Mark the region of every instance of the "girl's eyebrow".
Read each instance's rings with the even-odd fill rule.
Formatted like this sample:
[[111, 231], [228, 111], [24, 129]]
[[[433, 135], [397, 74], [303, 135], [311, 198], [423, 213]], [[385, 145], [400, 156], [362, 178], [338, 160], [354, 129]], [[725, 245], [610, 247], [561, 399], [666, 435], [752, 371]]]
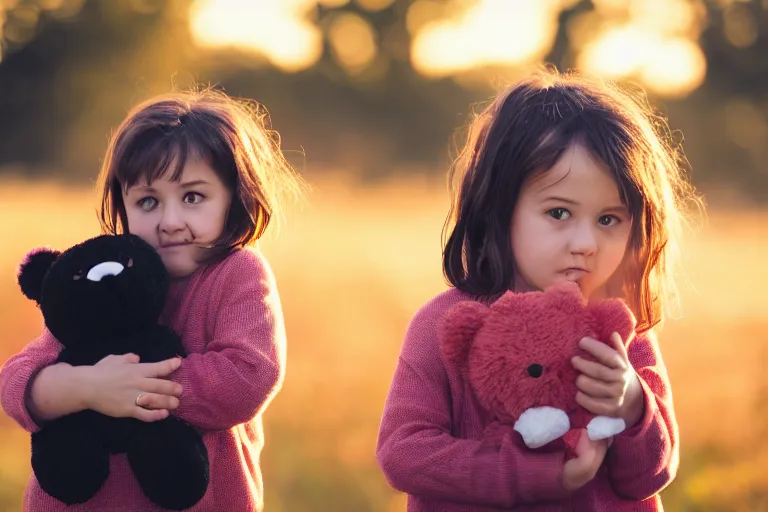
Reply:
[[149, 192], [151, 193], [156, 191], [153, 187], [146, 185], [135, 185], [128, 188], [127, 191], [130, 192], [131, 190], [135, 190], [145, 192]]
[[187, 182], [181, 183], [181, 187], [186, 188], [192, 187], [194, 186], [205, 185], [210, 184], [206, 181], [201, 179], [197, 180], [195, 180]]
[[[545, 202], [557, 202], [569, 204], [574, 205], [579, 205], [578, 201], [562, 197], [556, 196], [551, 196], [544, 199]], [[612, 206], [602, 209], [605, 211], [612, 212], [626, 213], [628, 210], [625, 205], [618, 205]]]
[[580, 204], [577, 201], [557, 196], [552, 196], [544, 198], [544, 201], [560, 202], [570, 204], [576, 205]]
[[[183, 188], [188, 188], [196, 186], [207, 185], [210, 183], [206, 181], [201, 179], [182, 183], [179, 185]], [[156, 189], [148, 185], [135, 185], [128, 190], [135, 189], [144, 192], [148, 192], [152, 193], [156, 192]]]

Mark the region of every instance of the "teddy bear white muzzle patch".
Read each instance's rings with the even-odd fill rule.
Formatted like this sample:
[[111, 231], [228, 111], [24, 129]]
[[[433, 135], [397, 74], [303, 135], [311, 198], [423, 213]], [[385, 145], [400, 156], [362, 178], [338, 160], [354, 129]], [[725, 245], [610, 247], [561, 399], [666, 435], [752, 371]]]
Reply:
[[609, 438], [625, 430], [626, 424], [623, 419], [604, 416], [595, 416], [589, 423], [587, 427], [588, 435], [591, 440], [597, 440]]
[[124, 269], [123, 265], [114, 261], [107, 261], [98, 264], [91, 268], [87, 274], [86, 279], [97, 282], [107, 275], [119, 275]]
[[524, 411], [517, 420], [513, 429], [521, 434], [526, 445], [530, 448], [538, 448], [545, 445], [550, 442], [561, 437], [570, 430], [570, 422], [568, 417], [564, 411], [553, 407], [546, 406], [530, 408]]

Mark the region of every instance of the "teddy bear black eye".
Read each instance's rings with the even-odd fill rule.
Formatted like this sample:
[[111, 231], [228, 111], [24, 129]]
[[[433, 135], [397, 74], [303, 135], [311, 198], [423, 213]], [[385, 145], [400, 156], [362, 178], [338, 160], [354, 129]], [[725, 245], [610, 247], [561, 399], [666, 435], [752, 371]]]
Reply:
[[540, 377], [542, 375], [543, 371], [543, 366], [539, 364], [532, 364], [527, 368], [527, 372], [531, 377], [536, 378]]
[[128, 268], [132, 267], [134, 263], [132, 258], [129, 258], [127, 262], [126, 267]]

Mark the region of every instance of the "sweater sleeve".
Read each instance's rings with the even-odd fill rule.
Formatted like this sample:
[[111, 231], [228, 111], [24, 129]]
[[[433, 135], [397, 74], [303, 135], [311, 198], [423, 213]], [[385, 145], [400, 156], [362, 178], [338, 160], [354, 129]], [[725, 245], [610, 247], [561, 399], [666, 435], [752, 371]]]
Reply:
[[657, 494], [665, 488], [675, 477], [679, 461], [678, 428], [674, 413], [671, 390], [666, 370], [654, 335], [650, 332], [639, 336], [631, 343], [628, 352], [629, 358], [639, 378], [644, 394], [644, 412], [642, 418], [636, 425], [616, 436], [607, 456], [610, 479], [615, 492], [622, 497], [638, 500], [642, 500]]
[[506, 508], [520, 504], [561, 499], [569, 494], [562, 485], [563, 453], [532, 453], [516, 443], [513, 435], [504, 435], [500, 443], [457, 438], [452, 435], [452, 398], [447, 373], [438, 352], [434, 312], [430, 315], [422, 309], [414, 318], [408, 330], [386, 402], [380, 427], [376, 455], [385, 477], [393, 488], [406, 493], [440, 501]]
[[193, 353], [187, 356], [171, 378], [183, 386], [179, 407], [174, 411], [174, 415], [196, 427], [207, 430], [225, 430], [250, 420], [260, 413], [279, 389], [284, 377], [285, 353], [285, 334], [280, 304], [271, 271], [262, 257], [254, 255], [235, 256], [216, 278], [210, 300], [215, 311], [211, 338], [204, 353]]
[[0, 392], [2, 407], [6, 414], [17, 422], [22, 428], [31, 433], [37, 432], [41, 428], [30, 415], [26, 403], [30, 382], [41, 370], [55, 361], [63, 347], [48, 330], [44, 329], [41, 335], [30, 343], [17, 354], [7, 360], [0, 371]]

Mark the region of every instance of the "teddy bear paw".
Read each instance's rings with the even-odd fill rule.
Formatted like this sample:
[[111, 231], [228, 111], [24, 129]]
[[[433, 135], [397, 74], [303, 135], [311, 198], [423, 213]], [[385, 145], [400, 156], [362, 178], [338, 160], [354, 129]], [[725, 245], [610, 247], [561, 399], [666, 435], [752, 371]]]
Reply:
[[591, 420], [587, 426], [588, 437], [592, 440], [597, 440], [609, 438], [625, 430], [626, 425], [623, 419], [604, 416], [596, 416]]
[[514, 426], [514, 430], [520, 433], [526, 445], [530, 448], [538, 448], [545, 445], [550, 442], [563, 436], [570, 428], [570, 422], [568, 417], [564, 411], [552, 407], [544, 406], [540, 407], [529, 408], [522, 413]]

